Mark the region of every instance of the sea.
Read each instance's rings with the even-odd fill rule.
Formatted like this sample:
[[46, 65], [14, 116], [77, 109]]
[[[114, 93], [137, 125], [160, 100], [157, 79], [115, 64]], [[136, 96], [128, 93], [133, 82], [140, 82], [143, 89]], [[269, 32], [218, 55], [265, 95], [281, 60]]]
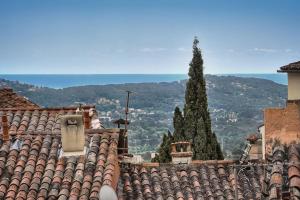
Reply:
[[[75, 86], [92, 85], [122, 84], [127, 83], [138, 83], [161, 82], [170, 82], [182, 80], [189, 78], [186, 74], [75, 74], [45, 74], [41, 75], [37, 74], [4, 74], [0, 76], [0, 78], [18, 82], [23, 83], [31, 84], [36, 86], [45, 87], [55, 88], [57, 89]], [[287, 85], [287, 78], [286, 74], [216, 74], [219, 76], [226, 76], [249, 77], [265, 79], [273, 81], [277, 83]]]

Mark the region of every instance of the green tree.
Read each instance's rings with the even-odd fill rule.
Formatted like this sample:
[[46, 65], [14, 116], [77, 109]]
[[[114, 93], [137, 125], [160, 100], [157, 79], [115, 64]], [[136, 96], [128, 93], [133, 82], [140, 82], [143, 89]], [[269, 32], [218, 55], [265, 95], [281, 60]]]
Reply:
[[173, 119], [174, 131], [173, 136], [169, 133], [168, 135], [164, 135], [162, 143], [158, 151], [159, 155], [155, 159], [156, 162], [171, 162], [171, 143], [185, 140], [192, 142], [193, 155], [193, 159], [202, 160], [223, 159], [223, 155], [216, 136], [212, 131], [211, 126], [211, 121], [208, 106], [205, 80], [203, 72], [203, 61], [200, 49], [198, 47], [199, 40], [195, 37], [193, 44], [193, 57], [190, 63], [189, 74], [188, 72], [189, 78], [186, 85], [184, 112], [184, 117], [179, 108], [176, 106]]
[[185, 140], [184, 131], [184, 119], [179, 107], [176, 107], [174, 113], [173, 121], [174, 133], [173, 132], [174, 141], [176, 142], [180, 141], [184, 141]]
[[206, 85], [203, 70], [203, 61], [201, 52], [198, 46], [199, 41], [195, 37], [193, 45], [193, 57], [190, 63], [189, 74], [188, 72], [189, 78], [186, 85], [185, 101], [184, 112], [184, 130], [186, 138], [192, 142], [193, 146], [193, 158], [196, 159], [206, 160], [209, 159], [222, 159], [223, 157], [221, 153], [217, 152], [218, 144], [216, 136], [212, 133], [211, 126], [211, 122], [210, 115], [208, 109], [207, 97], [206, 90]]
[[173, 141], [173, 137], [171, 133], [168, 133], [168, 135], [164, 134], [163, 136], [163, 140], [158, 150], [158, 156], [157, 154], [153, 160], [152, 158], [152, 162], [167, 163], [171, 162], [172, 159], [171, 154], [171, 144]]

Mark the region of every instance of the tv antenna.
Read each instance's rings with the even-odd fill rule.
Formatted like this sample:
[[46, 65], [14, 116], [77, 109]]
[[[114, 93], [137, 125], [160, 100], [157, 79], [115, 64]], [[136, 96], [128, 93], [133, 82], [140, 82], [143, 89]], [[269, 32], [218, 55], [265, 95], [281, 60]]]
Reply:
[[126, 103], [125, 112], [125, 132], [127, 132], [128, 120], [129, 108], [129, 104], [130, 94], [134, 92], [128, 90], [126, 91], [127, 93]]

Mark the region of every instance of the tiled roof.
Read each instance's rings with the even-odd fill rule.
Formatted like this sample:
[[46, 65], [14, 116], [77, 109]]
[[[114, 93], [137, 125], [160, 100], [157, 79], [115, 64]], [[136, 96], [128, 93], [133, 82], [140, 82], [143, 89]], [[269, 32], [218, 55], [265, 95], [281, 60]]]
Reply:
[[300, 61], [292, 63], [291, 63], [287, 65], [280, 67], [280, 71], [279, 69], [278, 72], [300, 72]]
[[[268, 165], [267, 172], [263, 189], [267, 196], [268, 195], [270, 200], [274, 200], [284, 198], [284, 193], [288, 196], [284, 199], [300, 199], [300, 145], [293, 144], [288, 147], [278, 146], [273, 149], [273, 154], [269, 159], [272, 165]], [[283, 197], [280, 195], [283, 194]]]
[[230, 199], [234, 200], [237, 195], [237, 199], [266, 199], [270, 200], [287, 199], [300, 199], [300, 144], [294, 144], [287, 146], [274, 146], [272, 155], [267, 158], [267, 162], [249, 163], [241, 166], [233, 161], [193, 161], [193, 163], [188, 165], [178, 165], [170, 164], [168, 165], [155, 163], [139, 165], [131, 165], [127, 164], [122, 167], [119, 183], [118, 193], [119, 199], [157, 199], [161, 200], [165, 199], [170, 200], [178, 199], [183, 200]]
[[176, 199], [181, 200], [198, 200], [229, 199], [233, 200], [237, 193], [238, 199], [262, 199], [263, 197], [261, 190], [261, 186], [264, 179], [264, 173], [262, 165], [250, 165], [247, 167], [235, 166], [237, 180], [235, 177], [234, 168], [232, 163], [224, 161], [213, 161], [211, 162], [204, 162], [199, 164], [181, 165], [158, 166], [154, 167], [148, 167], [140, 165], [122, 167], [122, 169], [118, 192], [119, 199], [134, 199], [141, 200], [143, 199], [172, 200]]
[[[76, 111], [76, 107], [63, 107], [61, 108], [54, 108], [22, 109], [0, 109], [0, 134], [2, 129], [2, 121], [1, 116], [6, 115], [7, 117], [9, 130], [9, 134], [12, 135], [21, 134], [25, 132], [36, 131], [56, 132], [60, 132], [60, 117], [65, 114], [74, 114]], [[83, 109], [86, 115], [84, 115], [85, 121], [92, 121], [88, 115], [91, 108], [96, 108], [93, 106], [82, 106]]]
[[8, 88], [0, 88], [0, 108], [38, 108], [40, 107], [36, 104], [30, 101], [24, 97], [15, 93], [12, 89]]
[[98, 199], [98, 194], [102, 185], [108, 185], [116, 189], [119, 170], [117, 160], [117, 154], [118, 134], [114, 132], [113, 133], [103, 131], [100, 133], [86, 134], [86, 155], [69, 157], [61, 157], [61, 141], [60, 134], [29, 134], [25, 136], [20, 136], [13, 141], [9, 141], [4, 143], [1, 139], [0, 150], [0, 199], [26, 199], [30, 200], [37, 199], [48, 199], [52, 200], [57, 199], [63, 200], [70, 199]]

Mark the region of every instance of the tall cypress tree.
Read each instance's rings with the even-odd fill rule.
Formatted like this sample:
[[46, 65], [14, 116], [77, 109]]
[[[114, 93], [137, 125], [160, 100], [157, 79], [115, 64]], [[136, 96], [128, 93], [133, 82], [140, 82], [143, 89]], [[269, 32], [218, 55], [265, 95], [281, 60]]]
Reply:
[[189, 74], [189, 79], [186, 85], [185, 101], [184, 112], [184, 130], [186, 138], [192, 142], [193, 146], [193, 158], [196, 159], [206, 160], [209, 159], [221, 159], [224, 157], [217, 152], [218, 147], [218, 143], [216, 138], [212, 132], [211, 127], [211, 121], [208, 109], [205, 78], [203, 72], [203, 61], [201, 52], [198, 46], [199, 41], [195, 37], [193, 44], [193, 57], [190, 63]]
[[178, 107], [175, 108], [173, 120], [174, 130], [173, 136], [169, 133], [168, 135], [164, 135], [162, 143], [158, 151], [159, 155], [153, 160], [156, 162], [171, 162], [171, 150], [170, 144], [174, 141], [185, 141], [187, 140], [192, 142], [193, 152], [193, 159], [200, 160], [223, 159], [223, 155], [215, 134], [212, 132], [210, 115], [209, 113], [207, 99], [205, 78], [203, 72], [203, 61], [201, 52], [198, 46], [199, 40], [195, 37], [193, 45], [193, 57], [190, 66], [188, 76], [189, 74], [189, 79], [187, 82], [186, 87], [184, 111], [184, 117]]
[[174, 133], [173, 132], [174, 141], [176, 142], [180, 141], [184, 141], [185, 140], [184, 131], [184, 119], [179, 107], [176, 107], [174, 113], [173, 121]]

